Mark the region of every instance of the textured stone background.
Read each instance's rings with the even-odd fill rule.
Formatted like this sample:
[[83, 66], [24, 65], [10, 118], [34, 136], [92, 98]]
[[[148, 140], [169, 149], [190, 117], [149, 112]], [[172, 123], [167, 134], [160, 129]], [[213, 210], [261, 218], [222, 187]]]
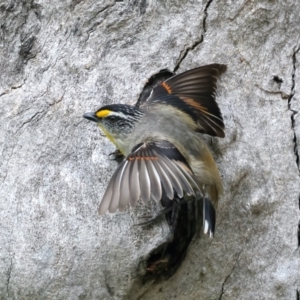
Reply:
[[[231, 299], [295, 299], [300, 286], [300, 269], [298, 244], [299, 200], [300, 185], [297, 143], [300, 139], [299, 107], [300, 7], [298, 1], [200, 0], [164, 0], [84, 1], [0, 0], [0, 153], [0, 299], [7, 299]], [[139, 285], [137, 274], [139, 262], [168, 236], [168, 226], [162, 222], [148, 228], [133, 226], [141, 215], [160, 209], [153, 205], [102, 217], [97, 216], [96, 208], [116, 164], [107, 160], [107, 155], [114, 150], [113, 146], [101, 136], [96, 126], [82, 119], [82, 114], [108, 103], [135, 103], [148, 77], [164, 68], [178, 72], [212, 62], [226, 63], [229, 67], [219, 83], [218, 99], [226, 125], [226, 139], [211, 140], [224, 182], [225, 192], [218, 209], [217, 233], [213, 240], [201, 236], [192, 242], [185, 260], [172, 279], [156, 284]]]

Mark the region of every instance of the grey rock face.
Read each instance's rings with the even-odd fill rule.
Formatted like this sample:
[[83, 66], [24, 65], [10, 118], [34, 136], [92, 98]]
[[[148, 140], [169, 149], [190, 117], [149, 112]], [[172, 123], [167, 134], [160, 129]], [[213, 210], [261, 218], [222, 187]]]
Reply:
[[[300, 289], [300, 271], [298, 242], [299, 202], [299, 180], [298, 143], [300, 139], [299, 108], [300, 7], [297, 1], [151, 1], [147, 0], [135, 1], [10, 1], [2, 0], [0, 4], [0, 149], [1, 153], [0, 168], [0, 299], [252, 299], [296, 299], [296, 291]], [[205, 237], [195, 238], [180, 268], [171, 279], [157, 283], [148, 282], [143, 285], [139, 280], [140, 263], [154, 249], [169, 238], [169, 227], [164, 221], [147, 228], [134, 226], [142, 215], [153, 214], [160, 209], [154, 203], [121, 213], [98, 217], [97, 207], [116, 164], [106, 157], [114, 149], [110, 142], [102, 137], [96, 127], [82, 119], [82, 114], [108, 103], [135, 103], [148, 77], [162, 69], [182, 71], [213, 62], [228, 64], [228, 71], [221, 77], [217, 98], [224, 116], [226, 131], [226, 139], [208, 139], [221, 171], [225, 190], [218, 209], [216, 237], [212, 240]]]

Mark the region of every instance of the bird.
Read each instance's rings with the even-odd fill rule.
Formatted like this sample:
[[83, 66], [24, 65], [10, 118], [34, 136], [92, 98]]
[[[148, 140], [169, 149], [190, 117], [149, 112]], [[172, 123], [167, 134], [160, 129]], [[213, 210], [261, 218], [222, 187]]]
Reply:
[[156, 83], [152, 89], [147, 93], [147, 97], [140, 97], [136, 105], [118, 104], [112, 104], [106, 105], [93, 112], [84, 113], [83, 117], [90, 121], [96, 122], [104, 134], [116, 147], [124, 157], [112, 176], [98, 208], [98, 212], [101, 216], [108, 211], [112, 213], [125, 210], [128, 205], [135, 207], [139, 199], [146, 204], [150, 201], [160, 202], [164, 197], [170, 200], [199, 195], [203, 198], [203, 232], [212, 238], [215, 229], [217, 201], [223, 192], [223, 188], [221, 176], [212, 154], [201, 135], [205, 134], [215, 137], [225, 138], [225, 128], [222, 115], [216, 100], [217, 79], [219, 75], [226, 71], [227, 65], [214, 63], [189, 70]]

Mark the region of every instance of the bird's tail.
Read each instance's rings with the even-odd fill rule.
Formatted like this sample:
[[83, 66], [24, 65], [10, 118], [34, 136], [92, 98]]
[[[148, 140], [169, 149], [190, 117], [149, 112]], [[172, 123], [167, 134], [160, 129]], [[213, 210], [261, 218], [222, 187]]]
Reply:
[[210, 237], [213, 237], [215, 230], [216, 215], [215, 208], [214, 208], [210, 199], [206, 197], [204, 197], [203, 200], [203, 226], [204, 234], [209, 234]]
[[203, 198], [203, 229], [205, 234], [209, 234], [210, 237], [213, 237], [215, 230], [216, 217], [216, 213], [215, 209], [217, 208], [218, 200], [219, 196], [222, 194], [223, 190], [222, 185], [218, 186], [207, 186], [204, 193]]

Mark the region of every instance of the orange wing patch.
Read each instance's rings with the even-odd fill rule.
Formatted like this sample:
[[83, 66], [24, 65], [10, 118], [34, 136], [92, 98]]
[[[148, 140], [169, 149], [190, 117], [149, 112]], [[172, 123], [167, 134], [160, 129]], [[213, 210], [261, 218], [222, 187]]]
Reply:
[[184, 97], [180, 97], [185, 103], [193, 107], [198, 110], [202, 111], [203, 113], [207, 113], [207, 111], [208, 109], [200, 104], [200, 103], [195, 101], [191, 98]]
[[162, 82], [161, 85], [161, 86], [165, 88], [169, 95], [170, 94], [172, 93], [172, 89], [171, 88], [166, 82]]

